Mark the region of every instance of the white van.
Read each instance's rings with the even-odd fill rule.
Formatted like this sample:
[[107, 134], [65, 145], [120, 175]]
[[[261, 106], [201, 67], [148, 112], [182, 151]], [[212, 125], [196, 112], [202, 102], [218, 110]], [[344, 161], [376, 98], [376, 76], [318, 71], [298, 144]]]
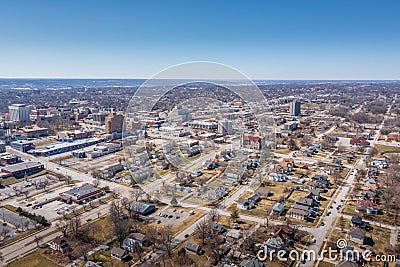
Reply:
[[195, 214], [193, 210], [190, 210], [189, 213], [189, 215], [194, 215]]

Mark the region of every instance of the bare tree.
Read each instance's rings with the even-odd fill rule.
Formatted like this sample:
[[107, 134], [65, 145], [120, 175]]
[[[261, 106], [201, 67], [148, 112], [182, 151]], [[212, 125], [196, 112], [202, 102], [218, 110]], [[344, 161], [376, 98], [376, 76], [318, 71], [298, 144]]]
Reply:
[[142, 261], [143, 249], [141, 245], [137, 242], [135, 242], [132, 247], [132, 251], [134, 254], [138, 256], [140, 262]]
[[146, 230], [145, 237], [146, 235], [146, 239], [147, 239], [151, 242], [153, 247], [153, 251], [157, 248], [157, 244], [158, 234], [157, 228], [154, 226], [149, 226]]
[[195, 233], [200, 240], [201, 240], [203, 245], [205, 244], [205, 241], [208, 236], [210, 233], [210, 228], [209, 219], [206, 217], [205, 217], [202, 219], [196, 224]]
[[142, 197], [143, 193], [144, 192], [140, 189], [134, 188], [136, 189], [132, 189], [130, 192], [130, 194], [133, 200], [134, 199], [136, 201], [137, 201]]
[[173, 236], [172, 225], [169, 225], [168, 223], [168, 225], [161, 227], [159, 233], [160, 233], [160, 237], [161, 243], [168, 254], [170, 257], [173, 247]]
[[64, 237], [67, 237], [68, 231], [68, 227], [69, 227], [68, 223], [64, 220], [61, 220], [56, 223], [56, 225], [57, 229], [62, 232]]
[[215, 209], [211, 209], [208, 214], [207, 217], [210, 221], [217, 223], [219, 222], [220, 216], [218, 210], [214, 208]]
[[43, 238], [44, 237], [40, 236], [35, 235], [34, 239], [35, 237], [35, 241], [37, 245], [38, 248], [40, 244], [40, 243]]
[[67, 185], [71, 185], [70, 184], [72, 181], [72, 177], [69, 175], [68, 174], [65, 178], [65, 181]]

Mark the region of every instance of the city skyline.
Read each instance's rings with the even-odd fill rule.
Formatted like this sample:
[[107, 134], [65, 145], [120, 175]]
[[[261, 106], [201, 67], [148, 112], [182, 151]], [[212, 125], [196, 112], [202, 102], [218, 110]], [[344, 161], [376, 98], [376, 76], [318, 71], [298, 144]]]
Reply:
[[398, 51], [400, 39], [395, 33], [400, 23], [396, 11], [400, 5], [393, 0], [378, 4], [373, 1], [353, 1], [349, 3], [342, 1], [328, 2], [308, 1], [300, 6], [292, 3], [258, 2], [253, 5], [236, 2], [229, 5], [222, 3], [185, 3], [178, 1], [165, 3], [159, 2], [122, 2], [117, 6], [108, 1], [59, 2], [42, 1], [38, 2], [16, 1], [10, 2], [2, 1], [0, 6], [4, 13], [0, 19], [1, 49], [0, 77], [5, 78], [147, 78], [167, 67], [184, 62], [201, 60], [219, 62], [237, 68], [252, 79], [277, 80], [399, 80], [400, 55]]

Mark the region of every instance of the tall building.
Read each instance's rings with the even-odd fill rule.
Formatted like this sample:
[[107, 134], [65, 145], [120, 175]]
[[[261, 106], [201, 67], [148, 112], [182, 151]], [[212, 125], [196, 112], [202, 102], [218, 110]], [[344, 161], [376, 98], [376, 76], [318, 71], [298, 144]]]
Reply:
[[291, 116], [299, 116], [301, 112], [301, 102], [297, 100], [295, 100], [291, 102], [289, 106], [289, 112]]
[[26, 122], [30, 121], [31, 107], [24, 104], [14, 104], [10, 106], [9, 107], [9, 112], [10, 120], [16, 122]]
[[218, 125], [218, 132], [222, 134], [233, 134], [233, 132], [232, 121], [228, 120], [221, 120]]
[[182, 123], [193, 120], [192, 119], [192, 115], [188, 112], [188, 110], [180, 105], [177, 108], [172, 110], [169, 115], [168, 120], [171, 122]]
[[124, 116], [122, 114], [118, 114], [114, 112], [111, 112], [105, 119], [105, 128], [106, 134], [111, 134], [117, 132], [119, 133], [122, 132], [123, 124], [124, 120]]

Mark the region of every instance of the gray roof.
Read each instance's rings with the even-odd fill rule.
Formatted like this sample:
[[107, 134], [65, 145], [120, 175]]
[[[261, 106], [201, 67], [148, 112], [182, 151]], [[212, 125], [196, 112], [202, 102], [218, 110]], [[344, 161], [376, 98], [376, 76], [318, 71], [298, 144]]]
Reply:
[[72, 195], [79, 199], [80, 197], [88, 195], [92, 193], [94, 193], [98, 191], [99, 189], [94, 186], [90, 184], [89, 184], [87, 185], [86, 185], [69, 190], [63, 193], [64, 194]]
[[132, 239], [142, 242], [145, 240], [145, 235], [144, 235], [140, 233], [132, 233], [126, 237]]
[[200, 250], [200, 246], [194, 243], [190, 242], [186, 242], [185, 247], [186, 249], [194, 252], [198, 252]]
[[291, 213], [293, 213], [306, 216], [309, 215], [309, 211], [308, 213], [307, 211], [294, 208], [291, 210]]
[[247, 259], [249, 260], [245, 260], [240, 263], [240, 266], [243, 267], [265, 267], [265, 264], [261, 262], [257, 259]]
[[38, 167], [43, 166], [43, 164], [39, 162], [22, 162], [24, 163], [20, 163], [4, 167], [2, 167], [3, 170], [8, 172], [12, 172], [22, 171], [30, 168], [34, 168]]
[[283, 211], [285, 206], [283, 205], [285, 204], [280, 203], [276, 203], [272, 208], [273, 211], [279, 211], [279, 212]]
[[130, 209], [138, 212], [142, 214], [145, 214], [149, 208], [155, 208], [155, 204], [146, 202], [144, 202], [136, 201], [132, 203]]
[[360, 228], [356, 227], [352, 227], [349, 232], [349, 235], [352, 236], [357, 237], [361, 237], [361, 238], [365, 237], [365, 235], [366, 231]]
[[296, 204], [310, 206], [312, 206], [314, 202], [313, 200], [308, 198], [302, 198], [304, 197], [300, 198], [299, 198], [297, 202], [296, 200]]
[[115, 255], [121, 258], [122, 257], [127, 253], [127, 251], [118, 247], [113, 247], [111, 251], [111, 254]]

